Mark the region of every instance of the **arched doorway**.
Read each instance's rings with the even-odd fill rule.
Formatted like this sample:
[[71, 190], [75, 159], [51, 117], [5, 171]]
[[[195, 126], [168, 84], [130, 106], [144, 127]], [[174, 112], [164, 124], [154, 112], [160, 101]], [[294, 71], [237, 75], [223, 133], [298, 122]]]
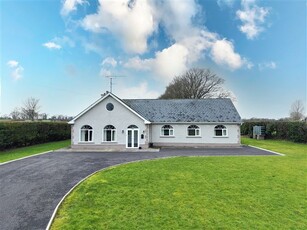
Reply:
[[135, 125], [132, 125], [128, 126], [127, 130], [126, 147], [129, 148], [138, 148], [139, 146], [139, 130], [137, 126]]

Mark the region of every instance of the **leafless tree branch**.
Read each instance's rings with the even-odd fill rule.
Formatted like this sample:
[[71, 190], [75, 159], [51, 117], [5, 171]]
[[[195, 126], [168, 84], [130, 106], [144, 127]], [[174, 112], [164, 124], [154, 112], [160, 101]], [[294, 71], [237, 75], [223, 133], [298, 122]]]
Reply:
[[181, 75], [175, 77], [171, 83], [167, 86], [165, 92], [158, 98], [163, 99], [176, 99], [174, 98], [182, 99], [186, 98], [187, 99], [214, 98], [230, 98], [235, 101], [235, 98], [231, 92], [226, 90], [222, 87], [224, 80], [208, 69], [198, 68], [192, 68]]
[[23, 107], [21, 109], [24, 116], [28, 119], [33, 121], [33, 120], [37, 119], [40, 107], [38, 103], [39, 103], [39, 99], [37, 99], [30, 97], [24, 103]]

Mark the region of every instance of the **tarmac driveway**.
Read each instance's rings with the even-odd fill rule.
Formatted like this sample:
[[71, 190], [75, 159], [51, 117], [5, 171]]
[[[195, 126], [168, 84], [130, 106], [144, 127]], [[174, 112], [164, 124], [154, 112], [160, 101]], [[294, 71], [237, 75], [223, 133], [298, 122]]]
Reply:
[[52, 152], [5, 164], [0, 166], [0, 230], [27, 229], [45, 229], [52, 214], [56, 206], [61, 199], [75, 184], [88, 175], [100, 169], [117, 164], [144, 159], [150, 159], [173, 156], [200, 156], [263, 155], [276, 155], [273, 153], [249, 147], [241, 147], [239, 148], [212, 148], [204, 149], [200, 148], [190, 149], [163, 149], [159, 152], [133, 152], [129, 153], [125, 152], [115, 153], [116, 152], [103, 153], [93, 152], [89, 153], [73, 152]]

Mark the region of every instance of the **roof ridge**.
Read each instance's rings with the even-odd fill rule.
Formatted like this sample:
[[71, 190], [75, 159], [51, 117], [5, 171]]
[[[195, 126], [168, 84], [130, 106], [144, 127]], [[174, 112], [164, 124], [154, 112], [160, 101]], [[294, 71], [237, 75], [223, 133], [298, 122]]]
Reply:
[[166, 101], [177, 100], [211, 100], [215, 99], [213, 100], [220, 99], [226, 99], [231, 100], [231, 98], [194, 98], [196, 99], [190, 98], [185, 98], [179, 99], [181, 98], [175, 99], [139, 99], [141, 98], [134, 99], [130, 98], [132, 99], [127, 99], [128, 98], [124, 99], [120, 99], [123, 100], [162, 100]]

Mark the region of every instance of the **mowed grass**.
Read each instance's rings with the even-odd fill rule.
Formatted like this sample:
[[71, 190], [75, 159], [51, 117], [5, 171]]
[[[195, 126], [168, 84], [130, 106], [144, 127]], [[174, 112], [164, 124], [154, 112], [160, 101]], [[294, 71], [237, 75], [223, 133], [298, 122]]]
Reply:
[[306, 168], [307, 146], [303, 144], [297, 144], [281, 141], [259, 141], [243, 139], [242, 143], [255, 145], [286, 154], [285, 156], [199, 157], [181, 157], [139, 162], [114, 167], [98, 173], [88, 179], [80, 185], [69, 195], [61, 206], [52, 225], [52, 229], [307, 229], [306, 216]]
[[8, 161], [13, 160], [32, 155], [40, 153], [47, 151], [54, 150], [70, 146], [71, 142], [70, 140], [66, 140], [62, 141], [52, 142], [41, 144], [25, 147], [15, 149], [6, 151], [0, 151], [0, 163], [2, 163]]

